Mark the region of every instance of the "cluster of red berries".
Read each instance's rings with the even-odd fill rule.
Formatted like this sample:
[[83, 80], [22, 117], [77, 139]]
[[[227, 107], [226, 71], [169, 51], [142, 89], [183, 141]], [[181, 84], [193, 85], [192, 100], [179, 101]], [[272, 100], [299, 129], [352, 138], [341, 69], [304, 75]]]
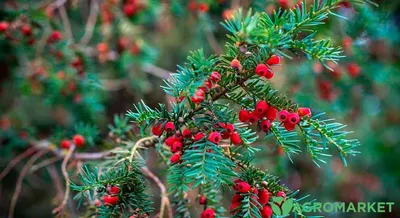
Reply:
[[239, 179], [238, 179], [234, 181], [235, 184], [233, 188], [236, 192], [231, 201], [231, 203], [230, 210], [232, 214], [236, 214], [236, 213], [241, 210], [236, 209], [241, 205], [241, 200], [242, 202], [243, 198], [241, 194], [250, 193], [250, 192], [258, 196], [256, 197], [258, 198], [253, 198], [262, 206], [261, 210], [261, 214], [263, 218], [270, 218], [272, 215], [272, 210], [270, 205], [269, 204], [270, 195], [271, 195], [267, 189], [263, 188], [258, 189], [254, 187], [251, 187], [250, 184]]
[[217, 84], [220, 80], [221, 79], [221, 75], [217, 72], [215, 71], [214, 70], [206, 81], [205, 81], [203, 86], [199, 87], [199, 89], [193, 94], [195, 95], [191, 97], [192, 102], [196, 104], [199, 104], [204, 101], [205, 97], [205, 93], [209, 92], [212, 89], [213, 85], [213, 84]]
[[209, 9], [209, 5], [206, 3], [199, 3], [194, 0], [190, 0], [190, 1], [187, 6], [189, 11], [194, 12], [199, 11], [197, 12], [203, 13], [207, 12]]
[[277, 109], [273, 107], [268, 105], [268, 104], [265, 100], [261, 100], [256, 103], [254, 111], [246, 110], [244, 109], [240, 110], [239, 115], [239, 120], [244, 123], [249, 122], [250, 124], [259, 123], [260, 127], [261, 130], [265, 132], [269, 131], [271, 124], [272, 121], [276, 119]]
[[[28, 45], [32, 45], [35, 43], [35, 39], [36, 38], [32, 37], [33, 33], [32, 27], [28, 24], [26, 23], [19, 26], [20, 33], [27, 38], [27, 41]], [[0, 33], [5, 35], [7, 39], [12, 39], [18, 41], [18, 40], [13, 37], [11, 31], [9, 22], [5, 21], [0, 21]], [[61, 32], [56, 30], [54, 30], [50, 35], [48, 39], [48, 43], [55, 43], [60, 41], [63, 37]]]
[[107, 192], [108, 194], [104, 196], [103, 201], [105, 206], [113, 206], [117, 204], [119, 200], [119, 196], [118, 196], [120, 192], [121, 191], [119, 187], [115, 186], [111, 186], [113, 187], [107, 188]]
[[[261, 77], [265, 77], [267, 79], [271, 79], [274, 75], [273, 70], [272, 72], [271, 66], [277, 65], [280, 64], [280, 57], [275, 55], [273, 55], [267, 60], [265, 64], [264, 63], [256, 65], [255, 73]], [[237, 58], [234, 58], [231, 62], [230, 64], [233, 69], [237, 72], [241, 72], [243, 67], [240, 62]]]
[[[205, 136], [205, 133], [201, 132], [195, 134], [188, 128], [183, 129], [183, 131], [176, 130], [173, 122], [169, 121], [164, 124], [160, 123], [155, 124], [152, 128], [152, 133], [157, 136], [161, 136], [164, 132], [171, 133], [175, 133], [165, 139], [165, 143], [170, 149], [173, 154], [170, 159], [171, 164], [181, 161], [181, 152], [183, 148], [185, 140], [189, 139], [194, 142], [202, 140]], [[239, 134], [235, 132], [235, 128], [233, 124], [228, 123], [224, 123], [220, 122], [217, 126], [224, 129], [221, 133], [217, 131], [213, 131], [208, 135], [207, 140], [215, 144], [219, 144], [222, 139], [230, 139], [232, 144], [239, 145], [243, 143], [243, 142]]]
[[127, 1], [126, 1], [123, 7], [123, 10], [126, 16], [131, 17], [135, 15], [144, 9], [145, 6], [139, 1], [137, 0], [129, 0]]
[[60, 147], [64, 149], [69, 149], [72, 143], [77, 147], [83, 147], [85, 143], [85, 138], [81, 135], [77, 134], [73, 136], [72, 141], [72, 142], [70, 140], [66, 139], [62, 140], [60, 144]]
[[[247, 110], [243, 109], [239, 111], [239, 120], [242, 122], [248, 122], [252, 124], [257, 122], [261, 130], [265, 132], [268, 132], [271, 126], [271, 122], [275, 120], [278, 110], [270, 105], [264, 100], [261, 100], [256, 103], [254, 111]], [[308, 108], [299, 108], [297, 112], [290, 113], [286, 110], [281, 110], [278, 115], [279, 118], [286, 130], [291, 131], [294, 129], [295, 125], [299, 123], [301, 117], [307, 116], [310, 117], [311, 115], [311, 110]]]
[[271, 68], [270, 68], [271, 66], [280, 64], [280, 57], [275, 55], [271, 56], [266, 62], [266, 64], [259, 64], [257, 65], [255, 70], [256, 74], [267, 79], [271, 79], [274, 75], [274, 74]]
[[316, 81], [318, 90], [318, 94], [321, 99], [328, 101], [332, 101], [337, 97], [338, 91], [335, 87], [334, 87], [332, 82], [326, 79], [317, 79]]
[[291, 131], [296, 127], [294, 126], [300, 122], [300, 118], [305, 117], [311, 117], [311, 111], [309, 108], [301, 107], [302, 108], [298, 108], [297, 112], [290, 112], [286, 110], [281, 110], [278, 115], [280, 120], [284, 126], [287, 131]]
[[230, 139], [232, 144], [235, 145], [241, 145], [243, 142], [240, 135], [235, 131], [235, 129], [234, 125], [229, 123], [224, 123], [220, 122], [215, 126], [223, 129], [221, 133], [217, 131], [212, 132], [208, 135], [208, 139], [209, 141], [215, 143], [213, 144], [217, 144], [223, 139]]

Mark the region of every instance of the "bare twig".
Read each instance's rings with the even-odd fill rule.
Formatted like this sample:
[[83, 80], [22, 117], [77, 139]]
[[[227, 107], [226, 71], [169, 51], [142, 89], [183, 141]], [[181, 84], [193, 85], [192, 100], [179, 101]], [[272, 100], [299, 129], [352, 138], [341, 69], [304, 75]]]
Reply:
[[222, 54], [223, 51], [221, 47], [216, 39], [216, 38], [212, 30], [208, 28], [206, 28], [205, 32], [207, 40], [214, 52], [218, 55]]
[[166, 188], [165, 186], [156, 175], [151, 172], [147, 167], [141, 167], [141, 171], [149, 178], [155, 182], [159, 188], [161, 193], [160, 192], [161, 198], [161, 203], [159, 215], [159, 216], [157, 217], [162, 218], [164, 213], [165, 208], [167, 208], [168, 216], [170, 218], [174, 217], [173, 216], [173, 214], [169, 199], [167, 195]]
[[139, 140], [138, 140], [132, 148], [130, 153], [129, 162], [131, 163], [133, 159], [134, 155], [136, 152], [137, 148], [142, 147], [140, 146], [144, 147], [146, 146], [146, 142], [149, 141], [159, 140], [157, 136], [149, 136], [151, 137], [146, 137]]
[[9, 173], [12, 168], [16, 165], [23, 159], [29, 156], [35, 152], [37, 150], [33, 147], [30, 147], [22, 153], [17, 156], [11, 160], [9, 164], [7, 166], [0, 174], [0, 181]]
[[37, 170], [41, 168], [52, 164], [60, 160], [62, 158], [58, 156], [53, 156], [55, 157], [52, 157], [41, 162], [37, 164], [32, 166], [30, 170], [31, 173], [33, 173], [37, 171]]
[[67, 155], [65, 156], [61, 167], [62, 171], [65, 181], [65, 191], [64, 198], [62, 202], [58, 207], [53, 210], [53, 214], [58, 213], [61, 215], [64, 208], [67, 203], [68, 197], [69, 197], [70, 187], [70, 182], [68, 173], [66, 168], [68, 162], [72, 156], [73, 152], [75, 149], [75, 145], [72, 145], [68, 151]]
[[64, 5], [67, 1], [68, 0], [58, 0], [54, 2], [51, 6], [56, 7], [54, 8], [58, 8]]
[[13, 218], [14, 216], [14, 212], [17, 201], [22, 188], [22, 183], [25, 176], [28, 171], [35, 161], [42, 156], [47, 152], [49, 151], [45, 150], [42, 150], [32, 156], [25, 165], [21, 171], [18, 178], [16, 183], [16, 187], [13, 195], [12, 198], [9, 210], [9, 218]]
[[63, 190], [60, 178], [54, 165], [50, 165], [47, 169], [53, 182], [55, 185], [57, 192], [57, 197], [61, 202], [63, 199]]
[[97, 2], [97, 0], [92, 0], [91, 3], [90, 12], [86, 26], [86, 30], [84, 35], [80, 41], [80, 44], [84, 45], [88, 43], [92, 37], [93, 36], [93, 32], [97, 19], [99, 10], [99, 6]]
[[67, 38], [73, 43], [74, 41], [70, 24], [68, 16], [66, 10], [64, 6], [60, 6], [59, 11], [60, 9], [60, 16], [62, 20], [66, 34]]
[[173, 73], [169, 71], [164, 69], [151, 64], [149, 64], [144, 66], [143, 71], [147, 73], [162, 79], [168, 79], [170, 76], [171, 73]]

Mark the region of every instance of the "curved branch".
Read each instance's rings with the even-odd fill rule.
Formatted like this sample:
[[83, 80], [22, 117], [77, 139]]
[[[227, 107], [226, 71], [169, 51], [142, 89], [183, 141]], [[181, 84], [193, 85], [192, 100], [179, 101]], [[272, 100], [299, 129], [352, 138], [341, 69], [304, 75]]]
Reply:
[[158, 217], [162, 218], [163, 216], [165, 207], [167, 208], [168, 216], [170, 218], [174, 217], [173, 216], [172, 210], [169, 199], [167, 195], [166, 187], [165, 186], [156, 175], [151, 172], [147, 167], [141, 167], [141, 171], [149, 178], [153, 180], [158, 186], [160, 190], [161, 198], [161, 202], [160, 211], [158, 215]]
[[75, 145], [72, 145], [69, 150], [62, 163], [61, 169], [65, 180], [65, 185], [66, 185], [64, 198], [62, 202], [58, 207], [53, 210], [53, 214], [58, 213], [62, 214], [61, 212], [64, 208], [67, 202], [69, 196], [70, 188], [70, 182], [68, 173], [66, 168], [68, 162], [72, 156], [73, 152], [75, 149]]
[[32, 156], [25, 165], [20, 173], [16, 183], [16, 187], [14, 193], [12, 197], [11, 203], [9, 209], [9, 213], [8, 217], [11, 218], [15, 217], [14, 216], [14, 212], [17, 201], [22, 188], [22, 183], [24, 178], [26, 174], [37, 159], [38, 159], [46, 153], [49, 151], [45, 150], [42, 150]]
[[33, 147], [29, 148], [22, 153], [17, 156], [11, 160], [4, 170], [0, 173], [0, 181], [9, 173], [12, 168], [16, 165], [23, 159], [29, 156], [35, 152], [37, 150]]

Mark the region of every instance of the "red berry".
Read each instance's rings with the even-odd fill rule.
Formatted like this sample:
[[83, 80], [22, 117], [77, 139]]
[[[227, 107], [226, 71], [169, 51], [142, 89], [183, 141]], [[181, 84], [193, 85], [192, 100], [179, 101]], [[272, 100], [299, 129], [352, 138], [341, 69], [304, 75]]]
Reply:
[[207, 200], [208, 199], [204, 196], [201, 196], [199, 199], [199, 204], [204, 204], [202, 205], [206, 204]]
[[220, 142], [221, 138], [221, 136], [219, 132], [211, 132], [208, 137], [208, 140], [214, 143], [214, 144], [218, 144]]
[[172, 136], [173, 137], [169, 137], [165, 140], [165, 144], [170, 147], [172, 147], [173, 144], [176, 140], [176, 138]]
[[296, 113], [292, 113], [288, 116], [287, 121], [292, 124], [296, 124], [299, 123], [300, 119], [299, 115]]
[[242, 196], [239, 194], [235, 194], [232, 199], [231, 202], [232, 204], [236, 203], [240, 203], [242, 199]]
[[21, 29], [21, 33], [26, 36], [30, 36], [32, 33], [31, 27], [28, 25], [26, 24], [22, 26]]
[[173, 154], [170, 158], [171, 165], [172, 164], [179, 162], [181, 159], [181, 155], [178, 153]]
[[198, 7], [196, 2], [195, 1], [191, 1], [187, 4], [189, 5], [187, 6], [189, 11], [190, 11], [194, 12], [197, 8]]
[[259, 190], [258, 196], [258, 200], [261, 205], [267, 204], [269, 200], [269, 194], [268, 190], [264, 189], [260, 189], [262, 190]]
[[78, 147], [82, 147], [85, 143], [85, 138], [81, 135], [77, 134], [73, 136], [73, 143]]
[[208, 208], [201, 213], [201, 218], [215, 218], [215, 211], [213, 209], [209, 208]]
[[71, 142], [71, 141], [65, 139], [63, 140], [62, 140], [60, 144], [61, 148], [68, 149], [70, 148]]
[[101, 206], [101, 204], [100, 200], [96, 199], [94, 202], [94, 205], [97, 207]]
[[221, 133], [221, 135], [222, 139], [226, 139], [230, 138], [231, 135], [232, 134], [227, 131], [225, 131]]
[[279, 112], [279, 118], [281, 122], [286, 122], [289, 116], [289, 112], [287, 110], [283, 110]]
[[204, 101], [205, 95], [203, 90], [199, 89], [194, 93], [194, 95], [191, 99], [193, 103], [198, 104]]
[[173, 132], [175, 130], [175, 126], [173, 122], [170, 121], [166, 123], [165, 126], [165, 130], [168, 132]]
[[269, 79], [273, 78], [274, 74], [275, 73], [271, 70], [270, 70], [265, 74], [267, 75], [264, 75], [265, 78], [269, 80]]
[[262, 101], [258, 101], [255, 106], [255, 111], [259, 114], [263, 114], [267, 112], [268, 108], [268, 103], [264, 100], [260, 100]]
[[270, 205], [267, 205], [263, 207], [261, 211], [262, 218], [271, 218], [272, 214], [272, 210]]
[[237, 183], [236, 187], [239, 192], [242, 193], [246, 193], [250, 191], [251, 187], [247, 182], [240, 182], [238, 183]]
[[250, 123], [254, 123], [258, 121], [259, 119], [259, 118], [255, 112], [251, 112], [249, 115], [249, 121]]
[[280, 63], [280, 57], [275, 55], [272, 55], [274, 56], [270, 56], [272, 57], [268, 59], [266, 63], [269, 65], [275, 65]]
[[209, 6], [205, 3], [200, 3], [198, 6], [199, 13], [200, 12], [204, 13], [207, 12], [209, 10]]
[[116, 186], [112, 186], [110, 190], [110, 193], [115, 195], [119, 193], [120, 192], [120, 188]]
[[104, 198], [104, 204], [109, 206], [116, 205], [119, 199], [119, 197], [118, 196], [114, 196], [106, 195]]
[[286, 9], [289, 8], [289, 4], [288, 0], [278, 0], [278, 2], [281, 7]]
[[152, 128], [152, 134], [157, 136], [161, 136], [164, 130], [162, 123], [161, 123], [154, 125]]
[[287, 131], [291, 131], [294, 130], [294, 129], [296, 125], [289, 122], [284, 122], [284, 127]]
[[205, 134], [201, 132], [199, 133], [198, 133], [195, 135], [193, 140], [195, 141], [199, 141], [204, 138]]
[[243, 70], [242, 69], [242, 66], [240, 62], [240, 61], [235, 58], [235, 60], [234, 58], [231, 62], [231, 66], [234, 70], [239, 71]]
[[126, 16], [130, 17], [134, 15], [137, 11], [137, 7], [136, 9], [134, 4], [128, 4], [130, 3], [126, 4], [125, 4], [123, 9]]
[[297, 112], [300, 117], [302, 117], [306, 116], [311, 117], [311, 112], [310, 108], [303, 107], [299, 107], [301, 108], [298, 108]]
[[235, 128], [233, 124], [227, 124], [225, 127], [226, 131], [230, 133], [231, 134], [234, 132]]
[[214, 71], [213, 71], [210, 76], [211, 81], [215, 83], [218, 83], [220, 81], [221, 77], [221, 76], [218, 72]]
[[1, 21], [0, 24], [0, 32], [2, 32], [2, 33], [7, 31], [9, 26], [8, 22], [4, 21]]
[[182, 133], [183, 137], [186, 138], [191, 138], [192, 137], [192, 133], [190, 129], [184, 129]]
[[271, 124], [269, 120], [263, 120], [260, 124], [260, 126], [262, 130], [262, 131], [266, 132], [269, 131], [269, 130], [271, 126]]
[[212, 82], [210, 80], [206, 80], [204, 83], [204, 84], [208, 89], [209, 91], [212, 87]]
[[235, 202], [233, 203], [232, 203], [229, 209], [231, 212], [232, 214], [236, 214], [239, 210], [235, 212], [232, 212], [234, 210], [239, 207], [240, 207], [241, 203], [240, 205], [240, 202]]
[[171, 148], [171, 152], [174, 153], [181, 151], [183, 146], [183, 143], [179, 141], [175, 141], [172, 146]]
[[262, 76], [266, 76], [270, 70], [269, 67], [264, 64], [258, 64], [256, 67], [255, 71], [257, 75]]
[[348, 65], [347, 68], [349, 75], [354, 78], [358, 76], [360, 73], [361, 69], [357, 64], [353, 63], [352, 63]]
[[268, 120], [272, 121], [275, 120], [277, 113], [278, 112], [276, 108], [269, 106], [265, 116]]
[[285, 192], [281, 191], [277, 192], [277, 197], [283, 197], [286, 201], [286, 196]]
[[242, 122], [248, 122], [249, 120], [249, 111], [242, 109], [241, 111], [240, 109], [239, 116], [239, 120]]
[[57, 42], [60, 41], [62, 38], [62, 34], [61, 32], [56, 30], [57, 31], [53, 31], [49, 37], [49, 41], [55, 43], [53, 42]]
[[237, 145], [239, 145], [243, 143], [243, 142], [240, 135], [236, 132], [232, 133], [230, 137], [232, 144]]

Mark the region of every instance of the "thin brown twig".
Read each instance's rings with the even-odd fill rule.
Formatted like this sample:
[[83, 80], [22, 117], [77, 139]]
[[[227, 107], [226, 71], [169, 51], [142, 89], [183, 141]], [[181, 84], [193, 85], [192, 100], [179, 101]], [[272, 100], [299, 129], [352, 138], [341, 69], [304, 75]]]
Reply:
[[59, 156], [55, 156], [53, 157], [52, 157], [41, 162], [37, 164], [32, 166], [30, 170], [31, 173], [33, 173], [37, 171], [37, 170], [41, 168], [52, 164], [60, 160], [61, 158]]
[[97, 2], [97, 0], [92, 0], [91, 3], [90, 12], [86, 26], [86, 30], [84, 35], [80, 41], [80, 44], [83, 45], [88, 44], [93, 35], [93, 31], [97, 20], [99, 10], [99, 6]]
[[44, 155], [44, 154], [48, 152], [47, 150], [42, 150], [32, 156], [25, 165], [21, 171], [18, 178], [16, 183], [16, 187], [14, 193], [12, 197], [11, 203], [9, 209], [9, 218], [13, 218], [14, 216], [14, 212], [17, 201], [22, 188], [22, 183], [24, 178], [26, 174], [37, 159]]
[[23, 159], [29, 156], [35, 152], [37, 150], [33, 147], [30, 147], [22, 153], [17, 156], [11, 160], [4, 170], [0, 173], [0, 181], [9, 173], [12, 168], [16, 165]]
[[66, 168], [68, 162], [72, 156], [73, 152], [75, 149], [75, 145], [72, 145], [68, 151], [67, 155], [65, 156], [61, 167], [62, 171], [65, 181], [65, 191], [64, 198], [61, 204], [53, 210], [53, 214], [58, 213], [61, 215], [62, 214], [61, 210], [62, 211], [67, 203], [69, 195], [70, 189], [70, 182], [68, 173]]
[[167, 195], [166, 187], [165, 186], [156, 175], [151, 172], [147, 167], [141, 167], [141, 171], [149, 178], [155, 182], [159, 188], [161, 193], [160, 192], [161, 198], [161, 203], [159, 215], [159, 218], [162, 218], [164, 213], [165, 208], [167, 208], [168, 216], [170, 218], [174, 217], [173, 216], [173, 214], [169, 199]]
[[60, 6], [59, 11], [60, 9], [60, 16], [62, 20], [67, 37], [73, 43], [74, 41], [72, 33], [71, 27], [68, 16], [66, 10], [64, 6]]
[[55, 185], [57, 193], [57, 197], [59, 198], [59, 201], [63, 200], [63, 190], [61, 182], [61, 180], [55, 167], [53, 166], [55, 165], [50, 165], [47, 169], [53, 182]]
[[207, 28], [205, 31], [206, 36], [207, 40], [211, 47], [214, 52], [218, 55], [222, 54], [223, 51], [214, 34], [212, 30]]

